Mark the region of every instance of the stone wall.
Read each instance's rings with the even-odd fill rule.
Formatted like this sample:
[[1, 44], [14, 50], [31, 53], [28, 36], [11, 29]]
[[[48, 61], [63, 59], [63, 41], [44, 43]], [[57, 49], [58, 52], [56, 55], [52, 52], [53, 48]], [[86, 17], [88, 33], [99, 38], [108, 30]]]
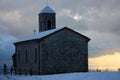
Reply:
[[39, 32], [40, 32], [44, 31], [49, 30], [48, 27], [48, 20], [52, 21], [51, 22], [51, 29], [55, 29], [56, 27], [56, 18], [55, 13], [41, 13], [43, 14], [39, 14]]
[[88, 43], [84, 37], [77, 34], [73, 32], [66, 29], [64, 30], [63, 30], [49, 37], [45, 38], [41, 44], [42, 58], [42, 73], [45, 74], [53, 73], [74, 72], [87, 72], [88, 70]]
[[[39, 40], [24, 42], [26, 43], [21, 43], [16, 45], [17, 62], [17, 66], [18, 70], [20, 67], [23, 71], [22, 72], [24, 73], [24, 69], [28, 69], [27, 70], [28, 73], [30, 69], [31, 68], [33, 72], [33, 74], [38, 74], [40, 72], [42, 74], [48, 74], [59, 73], [76, 72], [87, 72], [88, 70], [88, 42], [85, 37], [81, 36], [78, 34], [74, 32], [67, 29], [64, 29], [49, 36]], [[37, 62], [35, 62], [35, 48], [37, 48]], [[26, 62], [26, 51], [27, 49], [27, 54], [28, 62]], [[20, 57], [20, 61], [19, 63], [18, 57], [18, 53]], [[15, 71], [18, 72], [19, 70]]]
[[[16, 46], [17, 62], [17, 72], [19, 72], [19, 68], [23, 74], [26, 68], [26, 72], [27, 72], [31, 71], [29, 70], [32, 69], [32, 71], [36, 73], [37, 71], [38, 73], [39, 68], [38, 63], [39, 65], [39, 55], [38, 57], [39, 53], [38, 54], [39, 50], [38, 47], [39, 49], [39, 42], [35, 41], [31, 41], [31, 42], [22, 43], [17, 45]], [[37, 56], [36, 55], [37, 59], [35, 62], [35, 60], [35, 52]], [[26, 50], [27, 52], [27, 62], [26, 59]], [[36, 48], [37, 51], [35, 51]], [[20, 61], [19, 59], [20, 57]]]

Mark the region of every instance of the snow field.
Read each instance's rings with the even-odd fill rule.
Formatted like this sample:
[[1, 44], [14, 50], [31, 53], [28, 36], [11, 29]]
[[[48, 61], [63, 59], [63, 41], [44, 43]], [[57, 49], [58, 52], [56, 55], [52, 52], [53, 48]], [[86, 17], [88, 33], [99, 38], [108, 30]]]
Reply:
[[73, 73], [61, 74], [47, 75], [40, 75], [42, 76], [37, 75], [29, 76], [31, 75], [24, 76], [26, 75], [20, 75], [22, 76], [16, 75], [9, 75], [11, 74], [7, 75], [0, 75], [0, 80], [120, 80], [120, 72], [89, 72], [87, 73]]

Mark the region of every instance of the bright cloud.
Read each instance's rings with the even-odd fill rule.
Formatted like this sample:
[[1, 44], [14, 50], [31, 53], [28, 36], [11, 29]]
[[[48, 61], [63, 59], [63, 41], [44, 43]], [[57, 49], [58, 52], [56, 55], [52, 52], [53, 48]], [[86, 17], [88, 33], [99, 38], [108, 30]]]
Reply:
[[106, 69], [111, 70], [116, 70], [120, 68], [120, 52], [114, 52], [114, 53], [109, 55], [109, 54], [102, 56], [94, 58], [89, 58], [89, 65], [91, 66], [88, 66], [92, 69], [98, 69], [96, 68], [104, 70]]
[[19, 11], [15, 10], [16, 11], [4, 12], [0, 12], [0, 16], [3, 21], [10, 22], [14, 22], [19, 21], [22, 16]]

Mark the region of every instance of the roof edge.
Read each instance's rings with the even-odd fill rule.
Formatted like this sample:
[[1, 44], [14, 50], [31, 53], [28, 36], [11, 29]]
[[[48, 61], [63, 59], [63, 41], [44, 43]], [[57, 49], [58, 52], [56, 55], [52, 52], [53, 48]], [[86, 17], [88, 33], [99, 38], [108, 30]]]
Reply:
[[[88, 43], [91, 39], [83, 35], [76, 31], [75, 31], [72, 29], [65, 26], [64, 27], [56, 29], [57, 30], [53, 29], [54, 30], [56, 30], [44, 36], [39, 38], [32, 39], [28, 40], [30, 39], [26, 40], [20, 41], [14, 43], [14, 45], [21, 43], [32, 41], [39, 40], [44, 38], [55, 33], [60, 31], [64, 29], [67, 29], [76, 33], [77, 34], [82, 36], [87, 39]], [[46, 30], [46, 32], [47, 32], [47, 31]]]

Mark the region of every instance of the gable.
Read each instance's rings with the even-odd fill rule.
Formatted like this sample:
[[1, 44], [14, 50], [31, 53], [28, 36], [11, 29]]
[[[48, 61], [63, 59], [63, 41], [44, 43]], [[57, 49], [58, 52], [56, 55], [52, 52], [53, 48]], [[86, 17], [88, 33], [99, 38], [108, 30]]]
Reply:
[[74, 35], [87, 41], [87, 42], [90, 41], [90, 38], [87, 37], [81, 34], [80, 33], [73, 30], [69, 28], [66, 28], [66, 31], [68, 31], [68, 33], [74, 34]]
[[67, 41], [72, 42], [70, 41], [75, 42], [76, 41], [77, 42], [81, 42], [79, 43], [83, 42], [88, 43], [88, 42], [90, 39], [78, 33], [73, 31], [74, 30], [70, 30], [67, 28], [65, 28], [59, 31], [56, 31], [56, 32], [44, 37], [44, 38], [38, 40], [43, 41], [47, 41], [48, 42], [53, 41], [51, 42], [55, 43], [59, 41], [60, 42], [64, 40], [65, 41]]
[[[49, 36], [46, 36], [38, 40], [43, 40], [41, 41], [46, 40], [50, 38], [55, 38], [63, 36], [62, 37], [62, 38], [65, 37], [69, 37], [69, 39], [73, 38], [77, 38], [78, 40], [82, 40], [86, 42], [88, 42], [90, 39], [83, 35], [77, 32], [73, 31], [73, 30], [66, 27], [66, 28], [60, 30], [48, 35]], [[66, 38], [64, 38], [64, 39], [65, 39]]]

